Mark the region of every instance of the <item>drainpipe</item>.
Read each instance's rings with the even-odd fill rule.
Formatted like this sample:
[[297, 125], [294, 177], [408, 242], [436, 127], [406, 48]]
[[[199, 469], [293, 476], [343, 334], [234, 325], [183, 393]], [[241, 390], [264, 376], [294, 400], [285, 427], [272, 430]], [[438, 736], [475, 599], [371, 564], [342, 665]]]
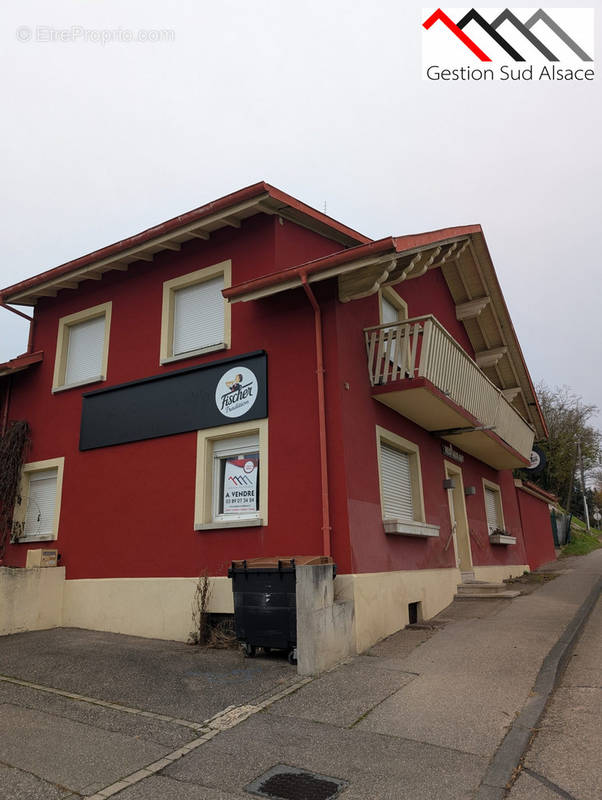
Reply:
[[10, 311], [23, 318], [28, 320], [30, 322], [29, 333], [28, 338], [27, 353], [32, 353], [33, 337], [34, 317], [28, 315], [8, 305], [2, 301], [0, 301], [0, 306], [5, 309]]
[[0, 432], [0, 437], [3, 437], [7, 429], [8, 423], [9, 408], [12, 383], [12, 375], [7, 376], [7, 383], [4, 395], [3, 406], [2, 418]]
[[303, 271], [300, 276], [306, 294], [314, 311], [317, 385], [318, 402], [321, 485], [322, 507], [322, 527], [323, 555], [331, 556], [331, 535], [327, 462], [326, 414], [325, 412], [324, 367], [321, 311], [314, 294], [307, 281], [307, 274]]

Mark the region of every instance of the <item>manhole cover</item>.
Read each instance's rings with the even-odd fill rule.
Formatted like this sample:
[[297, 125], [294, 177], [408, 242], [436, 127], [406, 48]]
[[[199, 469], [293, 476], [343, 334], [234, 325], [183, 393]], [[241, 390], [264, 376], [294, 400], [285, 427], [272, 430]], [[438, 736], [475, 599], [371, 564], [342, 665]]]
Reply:
[[346, 787], [347, 783], [341, 780], [285, 765], [277, 765], [244, 788], [246, 792], [273, 800], [329, 800], [336, 797], [342, 789]]

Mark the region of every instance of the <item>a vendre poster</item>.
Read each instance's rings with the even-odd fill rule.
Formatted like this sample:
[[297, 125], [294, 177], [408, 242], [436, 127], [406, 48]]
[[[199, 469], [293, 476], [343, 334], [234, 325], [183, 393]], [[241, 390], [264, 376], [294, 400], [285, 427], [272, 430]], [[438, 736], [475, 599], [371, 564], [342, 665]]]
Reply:
[[257, 458], [239, 457], [234, 457], [225, 459], [223, 490], [223, 514], [242, 514], [256, 511], [257, 507], [258, 473], [258, 462]]

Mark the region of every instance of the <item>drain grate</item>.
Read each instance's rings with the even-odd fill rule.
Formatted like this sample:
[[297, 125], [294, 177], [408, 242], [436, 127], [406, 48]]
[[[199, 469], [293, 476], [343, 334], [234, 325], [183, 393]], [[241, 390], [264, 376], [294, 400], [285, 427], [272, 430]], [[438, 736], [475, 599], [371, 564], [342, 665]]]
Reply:
[[245, 787], [245, 791], [260, 797], [270, 798], [270, 800], [330, 800], [336, 797], [342, 789], [346, 787], [347, 783], [341, 780], [285, 765], [276, 765], [253, 782]]

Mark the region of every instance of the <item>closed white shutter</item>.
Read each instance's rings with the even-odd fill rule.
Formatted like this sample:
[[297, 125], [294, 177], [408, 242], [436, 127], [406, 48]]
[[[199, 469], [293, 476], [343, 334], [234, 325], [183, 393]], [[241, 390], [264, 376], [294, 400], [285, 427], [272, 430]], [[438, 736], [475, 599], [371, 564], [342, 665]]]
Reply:
[[223, 274], [218, 277], [187, 287], [174, 291], [174, 313], [173, 356], [190, 351], [223, 343], [224, 339], [224, 301], [221, 292], [224, 287]]
[[497, 529], [502, 527], [499, 518], [498, 511], [497, 492], [488, 488], [485, 488], [485, 500], [486, 514], [489, 532], [490, 533]]
[[24, 536], [52, 535], [54, 531], [54, 521], [56, 505], [57, 479], [57, 469], [49, 469], [30, 474], [29, 481], [28, 501], [25, 521]]
[[382, 324], [386, 324], [397, 323], [399, 320], [399, 313], [397, 308], [388, 300], [384, 296], [381, 299], [381, 308]]
[[410, 458], [407, 454], [385, 444], [381, 442], [381, 479], [383, 506], [383, 514], [385, 518], [401, 519], [409, 521], [414, 520], [414, 516], [410, 464]]
[[68, 327], [69, 331], [67, 361], [65, 375], [65, 384], [67, 385], [102, 376], [103, 355], [105, 336], [105, 316], [103, 315]]

